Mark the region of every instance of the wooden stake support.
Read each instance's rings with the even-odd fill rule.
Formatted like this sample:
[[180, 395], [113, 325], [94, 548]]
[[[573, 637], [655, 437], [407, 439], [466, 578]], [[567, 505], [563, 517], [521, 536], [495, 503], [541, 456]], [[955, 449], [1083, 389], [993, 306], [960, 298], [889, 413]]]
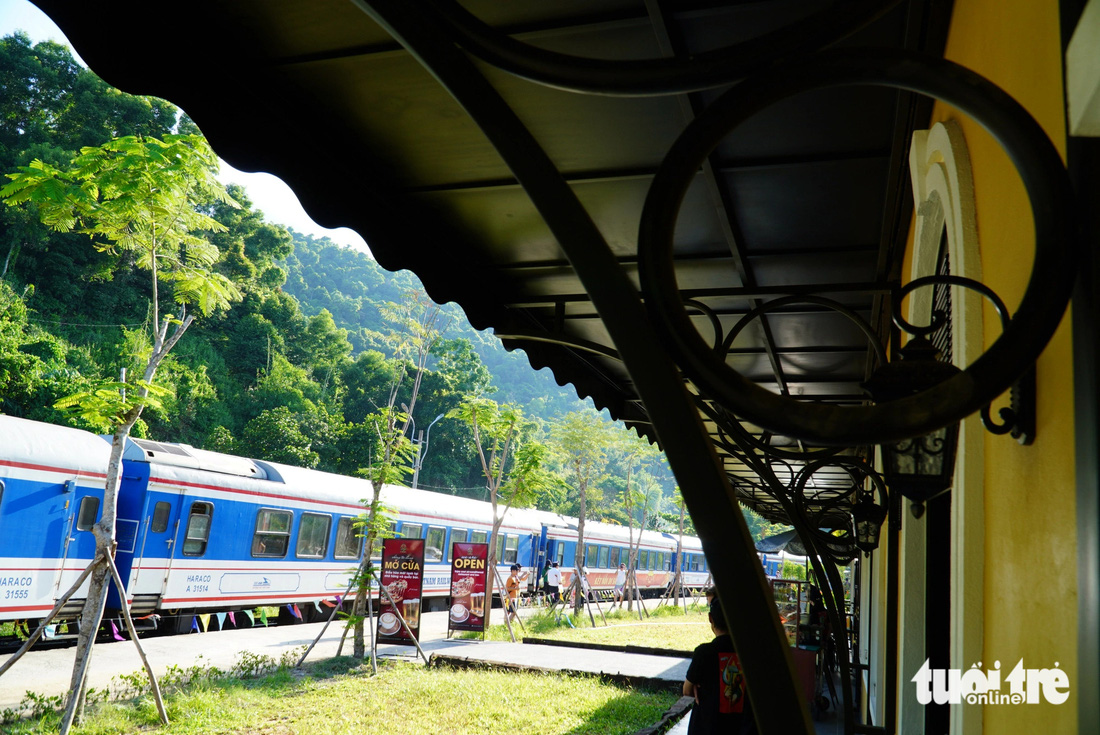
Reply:
[[[309, 654], [322, 638], [330, 624], [336, 616], [340, 609], [340, 605], [336, 605], [330, 613], [326, 622], [322, 629], [314, 640], [303, 654], [295, 666], [300, 668]], [[354, 583], [354, 579], [348, 586], [343, 594], [340, 598], [342, 600], [346, 599]]]
[[163, 724], [168, 725], [169, 721], [157, 679], [138, 639], [125, 598], [125, 588], [113, 558], [109, 554], [105, 558], [109, 566], [114, 580], [119, 592], [123, 615], [126, 626], [149, 678], [156, 705]]
[[[402, 625], [403, 628], [413, 642], [420, 655], [424, 660], [425, 664], [429, 663], [428, 658], [424, 652], [416, 638], [413, 634], [393, 597], [377, 577], [375, 577], [375, 572], [372, 568], [371, 573], [371, 577], [379, 582], [380, 589], [389, 601]], [[376, 654], [377, 640], [373, 633], [373, 625], [372, 627], [372, 662]], [[369, 596], [367, 601], [370, 602]]]

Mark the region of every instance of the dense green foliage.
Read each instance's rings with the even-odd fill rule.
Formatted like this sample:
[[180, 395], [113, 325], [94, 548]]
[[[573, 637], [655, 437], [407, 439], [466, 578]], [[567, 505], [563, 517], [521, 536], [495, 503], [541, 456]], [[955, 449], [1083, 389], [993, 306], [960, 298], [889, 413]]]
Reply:
[[[387, 336], [402, 327], [394, 315], [409, 301], [427, 299], [413, 274], [385, 272], [366, 254], [267, 222], [239, 186], [228, 187], [232, 201], [203, 205], [200, 212], [219, 224], [203, 234], [218, 250], [214, 271], [241, 296], [231, 307], [197, 319], [159, 368], [155, 382], [168, 393], [144, 413], [133, 434], [346, 474], [359, 474], [377, 458], [378, 433], [371, 427], [388, 400], [387, 390], [407, 358], [396, 352]], [[152, 290], [134, 251], [93, 245], [87, 233], [54, 231], [44, 225], [34, 201], [0, 207], [0, 412], [48, 422], [97, 428], [55, 408], [57, 400], [139, 368], [152, 340]], [[454, 303], [443, 306], [445, 329], [430, 358], [412, 413], [417, 431], [444, 415], [432, 429], [419, 476], [419, 487], [489, 499], [471, 428], [455, 410], [472, 395], [515, 407], [534, 422], [528, 440], [549, 445], [544, 468], [559, 477], [523, 499], [544, 508], [577, 516], [581, 500], [567, 451], [553, 450], [566, 425], [581, 420], [606, 436], [606, 450], [586, 490], [587, 518], [625, 524], [647, 512], [647, 528], [677, 529], [680, 507], [672, 500], [675, 482], [659, 451], [641, 451], [623, 428], [578, 399], [571, 386], [560, 387], [548, 370], [533, 371], [522, 352], [507, 353], [492, 335], [473, 330]], [[75, 63], [67, 48], [51, 42], [32, 44], [24, 34], [0, 38], [0, 174], [19, 172], [36, 160], [43, 166], [62, 166], [86, 149], [126, 136], [149, 139], [198, 132], [187, 116], [162, 100], [124, 95]], [[172, 313], [172, 297], [159, 293], [159, 312]], [[407, 381], [393, 406], [412, 402]], [[761, 535], [771, 529], [747, 513]]]
[[[288, 275], [284, 290], [298, 299], [304, 314], [318, 314], [326, 310], [346, 330], [355, 352], [378, 348], [377, 333], [383, 329], [384, 321], [380, 309], [381, 304], [400, 301], [406, 292], [423, 290], [419, 280], [409, 271], [393, 273], [384, 270], [365, 253], [336, 245], [326, 238], [316, 238], [291, 231], [294, 237], [294, 252], [286, 260]], [[472, 363], [468, 370], [483, 368], [492, 376], [494, 400], [519, 405], [529, 416], [558, 416], [585, 406], [572, 388], [559, 386], [549, 370], [533, 371], [522, 352], [507, 352], [491, 334], [474, 330], [456, 305], [448, 304], [443, 307], [450, 320], [448, 335], [456, 352], [450, 359]]]

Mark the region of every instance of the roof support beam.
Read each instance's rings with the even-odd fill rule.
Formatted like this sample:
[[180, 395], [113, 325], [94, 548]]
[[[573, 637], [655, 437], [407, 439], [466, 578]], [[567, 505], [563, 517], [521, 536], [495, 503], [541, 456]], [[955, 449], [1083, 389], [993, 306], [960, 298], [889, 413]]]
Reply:
[[566, 253], [600, 313], [656, 428], [700, 535], [718, 587], [718, 595], [727, 602], [726, 616], [748, 676], [768, 682], [767, 700], [750, 692], [757, 705], [757, 716], [764, 735], [812, 733], [810, 714], [793, 675], [793, 661], [735, 494], [707, 436], [699, 415], [670, 356], [653, 346], [660, 343], [633, 284], [616, 261], [602, 235], [538, 142], [474, 65], [447, 40], [436, 19], [423, 5], [395, 0], [356, 0], [356, 4], [402, 43], [461, 105], [489, 138], [527, 192]]
[[[712, 152], [703, 163], [702, 171], [703, 181], [708, 193], [716, 205], [716, 214], [742, 285], [749, 287], [756, 286], [756, 279], [749, 266], [741, 235], [737, 227], [733, 204], [725, 188], [719, 185], [718, 176], [721, 166], [716, 153]], [[684, 56], [687, 51], [681, 39], [673, 35], [660, 0], [646, 0], [646, 6], [649, 12], [660, 48], [668, 56]], [[783, 394], [789, 394], [782, 365], [775, 351], [775, 341], [767, 315], [761, 315], [757, 321], [772, 370]], [[702, 105], [697, 94], [679, 96], [681, 110], [688, 124], [694, 119]], [[753, 300], [753, 308], [760, 306], [760, 301]]]

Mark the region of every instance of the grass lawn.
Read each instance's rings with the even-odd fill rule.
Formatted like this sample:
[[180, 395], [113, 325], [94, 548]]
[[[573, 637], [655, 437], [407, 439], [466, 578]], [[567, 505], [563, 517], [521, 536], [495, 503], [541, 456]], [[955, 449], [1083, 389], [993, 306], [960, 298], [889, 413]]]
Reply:
[[[319, 662], [300, 673], [285, 666], [252, 680], [208, 676], [192, 669], [187, 683], [169, 687], [166, 703], [171, 724], [161, 727], [152, 698], [139, 690], [120, 701], [99, 701], [89, 707], [89, 716], [74, 732], [83, 735], [113, 735], [125, 733], [189, 734], [240, 733], [255, 735], [287, 735], [311, 732], [383, 732], [389, 735], [432, 733], [466, 734], [528, 732], [565, 735], [631, 733], [656, 722], [678, 697], [675, 693], [638, 691], [603, 683], [597, 679], [497, 671], [453, 670], [444, 667], [428, 669], [414, 664], [387, 662], [380, 666], [378, 677], [369, 677], [369, 668], [348, 657]], [[4, 722], [4, 733], [52, 733], [58, 730], [59, 715], [43, 706], [31, 719]], [[127, 680], [140, 686], [141, 676], [134, 675]]]
[[[597, 610], [593, 607], [596, 624], [593, 628], [587, 612], [575, 617], [569, 615], [575, 627], [571, 629], [565, 621], [558, 623], [553, 616], [541, 612], [524, 620], [527, 634], [514, 622], [513, 627], [518, 640], [523, 636], [558, 640], [623, 646], [628, 645], [658, 648], [690, 652], [701, 643], [711, 640], [714, 636], [709, 624], [705, 606], [690, 608], [686, 616], [682, 607], [663, 606], [650, 612], [650, 616], [639, 622], [637, 614], [618, 609], [609, 613], [605, 604], [604, 610], [608, 625], [605, 625]], [[504, 622], [489, 627], [488, 640], [510, 640]], [[499, 612], [494, 611], [494, 617], [499, 618]]]

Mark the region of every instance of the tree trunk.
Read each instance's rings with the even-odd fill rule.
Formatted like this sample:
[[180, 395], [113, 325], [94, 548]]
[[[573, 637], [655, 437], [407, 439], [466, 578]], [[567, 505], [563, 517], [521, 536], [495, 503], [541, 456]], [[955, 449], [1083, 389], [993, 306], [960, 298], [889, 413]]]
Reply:
[[577, 548], [575, 556], [574, 596], [574, 613], [579, 615], [583, 608], [585, 594], [581, 574], [586, 562], [585, 555], [584, 535], [586, 512], [586, 483], [582, 481], [579, 485], [579, 502], [578, 537]]
[[373, 489], [373, 495], [368, 516], [368, 531], [365, 541], [365, 546], [361, 563], [357, 573], [358, 581], [356, 588], [356, 595], [352, 607], [352, 614], [355, 621], [354, 625], [353, 646], [353, 657], [362, 661], [366, 656], [367, 652], [365, 637], [365, 624], [371, 624], [366, 615], [368, 604], [368, 599], [371, 593], [370, 573], [373, 545], [377, 537], [375, 526], [380, 499], [382, 483], [372, 483]]
[[[60, 728], [61, 735], [65, 735], [74, 722], [78, 722], [83, 708], [87, 670], [91, 661], [92, 647], [103, 616], [110, 579], [110, 566], [104, 563], [97, 567], [89, 577], [89, 591], [81, 615], [77, 649], [70, 686], [70, 695]], [[118, 492], [121, 480], [121, 463], [124, 445], [137, 418], [136, 414], [115, 430], [105, 485], [101, 519], [92, 528], [96, 543], [95, 557], [114, 555]], [[119, 590], [120, 595], [125, 595], [124, 590]]]
[[[487, 556], [488, 567], [486, 576], [485, 605], [485, 617], [483, 623], [486, 632], [491, 624], [491, 615], [493, 595], [495, 591], [495, 582], [498, 560], [496, 554], [497, 538], [499, 534], [500, 522], [496, 520], [495, 503], [493, 512], [494, 518], [488, 541], [489, 546]], [[502, 600], [505, 593], [502, 589]]]
[[13, 244], [10, 248], [5, 260], [2, 272], [0, 272], [0, 280], [6, 277], [7, 272], [14, 253], [19, 249], [19, 244]]

